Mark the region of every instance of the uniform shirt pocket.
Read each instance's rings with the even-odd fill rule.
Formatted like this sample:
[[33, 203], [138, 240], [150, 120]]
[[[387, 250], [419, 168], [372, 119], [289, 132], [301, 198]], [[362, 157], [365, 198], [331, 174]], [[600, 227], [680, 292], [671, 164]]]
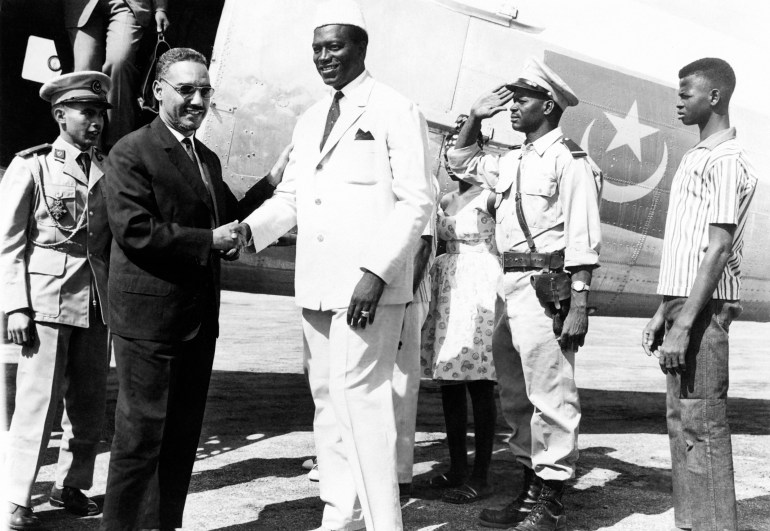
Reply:
[[36, 217], [38, 224], [46, 226], [55, 226], [59, 225], [68, 228], [74, 228], [80, 213], [77, 203], [77, 192], [74, 186], [48, 184], [44, 184], [44, 196], [41, 200], [36, 212]]
[[554, 226], [558, 217], [558, 184], [556, 178], [549, 178], [541, 177], [537, 179], [522, 180], [521, 186], [522, 198], [522, 207], [527, 223], [530, 228], [536, 228], [547, 229]]

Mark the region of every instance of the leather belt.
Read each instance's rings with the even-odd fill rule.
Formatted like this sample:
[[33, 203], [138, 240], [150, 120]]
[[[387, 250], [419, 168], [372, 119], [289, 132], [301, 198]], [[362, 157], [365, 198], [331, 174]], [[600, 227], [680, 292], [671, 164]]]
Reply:
[[503, 262], [503, 268], [505, 272], [514, 271], [518, 271], [541, 270], [546, 269], [552, 271], [561, 270], [564, 265], [564, 257], [561, 252], [543, 253], [536, 252], [532, 253], [528, 252], [502, 252]]

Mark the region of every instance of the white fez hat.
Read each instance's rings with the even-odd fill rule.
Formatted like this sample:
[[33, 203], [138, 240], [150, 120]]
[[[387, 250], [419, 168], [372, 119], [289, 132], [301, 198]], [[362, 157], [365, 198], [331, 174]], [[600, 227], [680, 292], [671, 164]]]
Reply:
[[107, 108], [113, 107], [107, 102], [107, 94], [111, 87], [111, 79], [106, 75], [97, 71], [80, 71], [61, 75], [47, 82], [41, 87], [39, 94], [42, 99], [50, 102], [52, 106], [61, 103], [87, 102]]
[[358, 27], [368, 33], [363, 15], [359, 6], [354, 0], [331, 0], [319, 4], [316, 13], [314, 24], [314, 28], [330, 25], [350, 25]]
[[574, 106], [578, 104], [579, 100], [570, 87], [550, 68], [541, 61], [534, 57], [530, 57], [525, 64], [524, 68], [518, 79], [514, 82], [507, 85], [509, 87], [516, 87], [542, 93], [546, 95], [551, 99], [563, 110], [570, 106]]

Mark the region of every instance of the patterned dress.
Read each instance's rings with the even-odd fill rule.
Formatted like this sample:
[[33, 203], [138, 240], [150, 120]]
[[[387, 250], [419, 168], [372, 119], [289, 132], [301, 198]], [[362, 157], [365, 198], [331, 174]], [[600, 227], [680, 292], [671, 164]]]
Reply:
[[492, 355], [492, 339], [495, 320], [495, 300], [501, 289], [502, 271], [495, 243], [495, 222], [487, 211], [488, 192], [474, 186], [463, 194], [454, 193], [447, 208], [460, 201], [467, 203], [450, 217], [439, 207], [437, 222], [437, 237], [446, 242], [446, 254], [438, 256], [431, 270], [432, 294], [430, 309], [422, 329], [421, 352], [421, 376], [444, 382], [496, 379]]

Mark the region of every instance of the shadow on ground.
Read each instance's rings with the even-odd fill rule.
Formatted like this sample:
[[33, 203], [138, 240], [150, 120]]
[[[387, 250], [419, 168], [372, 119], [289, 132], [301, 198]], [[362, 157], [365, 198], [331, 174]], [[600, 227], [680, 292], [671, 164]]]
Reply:
[[[211, 385], [199, 459], [237, 450], [255, 442], [291, 433], [312, 431], [313, 406], [303, 374], [236, 371], [215, 371]], [[581, 489], [570, 488], [565, 498], [571, 529], [594, 530], [610, 526], [633, 514], [660, 514], [670, 509], [670, 471], [665, 468], [640, 466], [611, 457], [614, 448], [595, 446], [582, 449], [577, 475]], [[436, 463], [431, 470], [416, 477], [413, 499], [403, 508], [408, 531], [444, 522], [441, 531], [480, 529], [474, 518], [482, 506], [503, 506], [522, 481], [521, 471], [504, 450], [505, 423], [499, 417], [496, 451], [492, 465], [491, 480], [497, 492], [494, 497], [471, 506], [454, 506], [440, 502], [441, 492], [426, 487], [428, 478], [448, 468], [448, 452], [443, 440], [429, 440], [416, 445], [415, 463]], [[654, 393], [584, 389], [580, 391], [583, 410], [581, 434], [665, 434], [665, 393]], [[248, 484], [259, 478], [295, 478], [303, 474], [296, 459], [252, 457], [195, 474], [191, 484], [191, 492], [198, 493]], [[321, 520], [322, 505], [317, 497], [301, 495], [296, 499], [263, 505], [258, 498], [254, 500], [254, 521], [217, 528], [224, 530], [299, 530], [316, 528]], [[736, 398], [729, 401], [729, 414], [734, 435], [770, 435], [770, 400]], [[52, 529], [98, 529], [99, 518], [80, 519], [42, 505], [47, 501], [51, 483], [40, 482], [35, 485], [33, 499], [42, 521]], [[444, 429], [439, 390], [425, 385], [421, 390], [417, 428], [419, 432], [441, 433]], [[740, 501], [741, 519], [756, 522], [770, 522], [770, 496], [762, 496]], [[104, 440], [99, 452], [107, 452], [114, 428], [113, 419], [117, 389], [114, 369], [110, 371]], [[8, 364], [4, 367], [9, 418], [14, 402], [16, 364]], [[44, 456], [44, 464], [56, 463], [56, 449], [49, 449]], [[598, 477], [595, 484], [580, 479]], [[468, 446], [473, 447], [471, 436]]]

